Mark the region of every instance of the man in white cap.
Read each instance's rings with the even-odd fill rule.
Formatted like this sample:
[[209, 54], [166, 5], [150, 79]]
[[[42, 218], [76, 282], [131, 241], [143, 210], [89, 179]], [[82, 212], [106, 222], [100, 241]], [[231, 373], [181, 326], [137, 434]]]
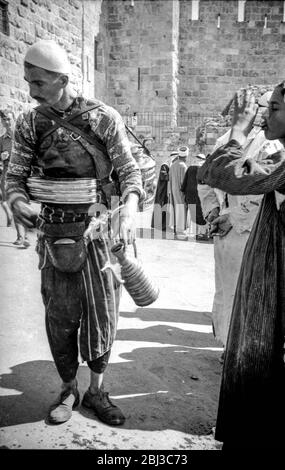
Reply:
[[177, 238], [186, 238], [185, 229], [186, 231], [187, 209], [183, 192], [182, 194], [181, 188], [184, 178], [187, 169], [186, 160], [189, 154], [189, 148], [185, 145], [178, 148], [178, 158], [171, 164], [169, 172], [169, 179], [170, 201], [170, 215], [169, 226], [173, 229], [175, 234]]
[[[96, 178], [98, 203], [106, 205], [114, 188], [110, 175], [115, 169], [121, 192], [121, 199], [124, 205], [120, 213], [119, 238], [126, 244], [133, 242], [135, 235], [135, 218], [138, 202], [144, 198], [140, 170], [132, 155], [123, 120], [116, 110], [97, 100], [88, 100], [76, 93], [70, 84], [70, 65], [65, 51], [52, 41], [44, 40], [36, 43], [27, 51], [24, 64], [25, 77], [32, 97], [40, 103], [38, 107], [20, 115], [16, 123], [14, 147], [7, 175], [7, 196], [15, 216], [28, 227], [38, 226], [39, 232], [37, 249], [42, 279], [42, 294], [46, 312], [46, 326], [49, 343], [57, 369], [62, 380], [62, 391], [48, 413], [48, 421], [55, 424], [67, 421], [71, 416], [72, 410], [80, 401], [76, 377], [78, 366], [78, 343], [82, 360], [87, 362], [90, 369], [90, 385], [83, 398], [82, 404], [94, 411], [98, 418], [110, 425], [124, 424], [125, 418], [121, 410], [113, 404], [103, 386], [103, 374], [107, 366], [117, 327], [119, 302], [121, 289], [110, 271], [100, 271], [110, 259], [110, 240], [102, 235], [89, 242], [86, 249], [83, 239], [91, 219], [88, 212], [92, 203], [80, 204], [75, 201], [71, 204], [44, 202], [37, 220], [30, 204], [27, 189], [27, 179], [34, 171], [44, 179], [48, 177], [58, 179], [74, 178], [74, 184], [82, 178]], [[68, 250], [75, 263], [70, 267], [64, 256], [64, 250]], [[64, 246], [56, 243], [67, 239], [70, 243]]]

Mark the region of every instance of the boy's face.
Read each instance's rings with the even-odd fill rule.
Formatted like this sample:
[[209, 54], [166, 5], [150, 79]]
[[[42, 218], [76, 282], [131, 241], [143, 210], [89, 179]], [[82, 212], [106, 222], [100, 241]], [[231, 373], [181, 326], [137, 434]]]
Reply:
[[263, 128], [266, 138], [270, 140], [279, 139], [285, 139], [285, 106], [284, 97], [283, 90], [284, 92], [283, 83], [275, 88], [269, 103], [269, 107], [263, 118], [263, 123], [261, 127]]

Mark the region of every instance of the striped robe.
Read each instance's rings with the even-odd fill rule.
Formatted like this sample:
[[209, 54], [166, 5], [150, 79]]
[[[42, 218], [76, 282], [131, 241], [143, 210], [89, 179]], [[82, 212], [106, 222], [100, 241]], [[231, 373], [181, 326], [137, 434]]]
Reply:
[[280, 151], [260, 162], [243, 157], [243, 151], [238, 142], [232, 140], [211, 155], [200, 169], [198, 175], [199, 183], [204, 183], [232, 194], [265, 194], [265, 195], [245, 249], [235, 295], [223, 369], [216, 430], [216, 439], [224, 442], [224, 448], [238, 447], [255, 448], [277, 447], [284, 446], [285, 388], [285, 372], [283, 356], [285, 325], [285, 202], [278, 211], [274, 190], [285, 194], [285, 150]]

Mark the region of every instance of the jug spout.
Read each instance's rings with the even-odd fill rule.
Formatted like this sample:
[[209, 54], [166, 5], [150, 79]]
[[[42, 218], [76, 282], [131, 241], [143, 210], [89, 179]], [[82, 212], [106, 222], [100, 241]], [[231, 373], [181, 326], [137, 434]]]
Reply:
[[115, 255], [121, 265], [126, 259], [125, 248], [125, 247], [123, 243], [121, 242], [117, 242], [119, 243], [114, 244], [111, 249], [111, 252]]

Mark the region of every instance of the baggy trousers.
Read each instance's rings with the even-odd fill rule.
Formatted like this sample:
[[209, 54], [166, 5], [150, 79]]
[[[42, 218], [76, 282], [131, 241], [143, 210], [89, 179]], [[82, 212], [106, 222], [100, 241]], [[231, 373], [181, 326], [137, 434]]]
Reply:
[[79, 350], [83, 361], [87, 361], [88, 365], [94, 372], [102, 373], [107, 365], [110, 352], [116, 334], [119, 311], [119, 304], [121, 289], [120, 285], [115, 279], [111, 270], [101, 271], [107, 261], [110, 261], [110, 253], [108, 241], [104, 239], [97, 239], [89, 243], [87, 247], [87, 260], [82, 270], [74, 273], [61, 272], [52, 265], [46, 253], [44, 253], [44, 262], [41, 268], [41, 290], [46, 313], [46, 330], [51, 350], [59, 375], [64, 382], [68, 382], [75, 378], [79, 364], [78, 355]]

